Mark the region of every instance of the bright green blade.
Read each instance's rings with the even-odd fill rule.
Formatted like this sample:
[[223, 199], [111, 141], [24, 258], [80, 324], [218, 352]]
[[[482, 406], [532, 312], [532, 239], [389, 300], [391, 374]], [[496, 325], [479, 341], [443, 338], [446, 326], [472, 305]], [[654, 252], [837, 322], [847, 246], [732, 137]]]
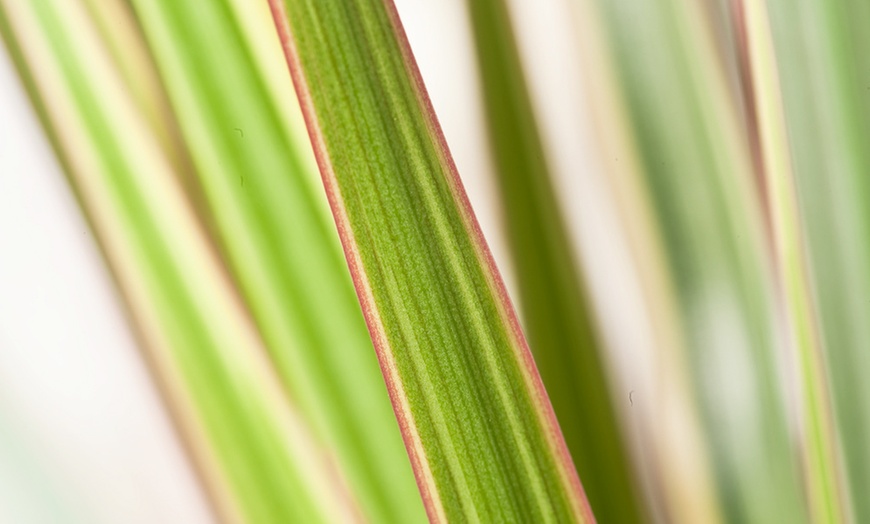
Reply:
[[609, 390], [600, 352], [603, 348], [596, 339], [585, 289], [576, 271], [571, 248], [553, 191], [552, 182], [515, 43], [509, 12], [503, 0], [468, 0], [467, 5], [470, 13], [483, 85], [483, 96], [504, 210], [512, 258], [515, 262], [520, 294], [520, 308], [535, 359], [594, 513], [603, 522], [633, 523], [641, 521], [641, 507]]
[[786, 154], [793, 170], [808, 255], [812, 289], [821, 326], [822, 339], [842, 451], [841, 459], [851, 495], [851, 508], [846, 510], [858, 522], [870, 521], [870, 498], [866, 497], [870, 479], [870, 383], [861, 375], [870, 368], [870, 307], [870, 187], [870, 31], [870, 4], [860, 0], [808, 0], [797, 2], [767, 0], [775, 58], [771, 72], [778, 77], [779, 99], [788, 141]]
[[426, 518], [377, 361], [342, 254], [322, 190], [273, 21], [265, 2], [176, 0], [132, 0], [179, 120], [182, 136], [186, 139], [218, 244], [262, 334], [270, 354], [292, 398], [337, 459], [337, 466], [347, 480], [364, 516], [376, 522], [416, 522]]
[[[610, 168], [616, 173], [631, 171], [633, 161], [640, 178], [631, 183], [650, 210], [654, 235], [639, 241], [661, 243], [667, 286], [660, 289], [675, 303], [679, 346], [661, 348], [664, 366], [686, 369], [691, 385], [687, 398], [697, 411], [702, 430], [701, 446], [711, 465], [711, 478], [684, 478], [677, 488], [670, 487], [671, 475], [665, 471], [663, 491], [679, 490], [683, 495], [670, 495], [666, 511], [674, 520], [746, 522], [805, 522], [807, 517], [786, 407], [787, 382], [782, 368], [789, 369], [777, 316], [777, 290], [770, 268], [765, 222], [748, 144], [734, 98], [733, 84], [728, 80], [700, 3], [675, 0], [594, 0], [588, 4], [603, 24], [601, 32], [619, 88], [614, 97], [622, 112], [611, 116], [616, 122], [625, 115], [629, 148], [613, 150]], [[711, 504], [701, 513], [691, 513], [693, 488], [711, 480], [713, 488]], [[663, 405], [661, 432], [687, 438], [689, 427], [668, 428], [668, 412]], [[692, 453], [690, 445], [657, 459], [680, 462], [682, 452]]]
[[464, 194], [391, 2], [376, 0], [274, 0], [272, 6], [302, 103], [339, 230], [430, 518], [434, 521], [507, 522], [555, 522], [592, 520], [560, 432], [501, 283]]
[[81, 2], [65, 0], [32, 2], [0, 1], [0, 27], [48, 133], [89, 218], [126, 301], [148, 355], [223, 518], [228, 521], [267, 522], [323, 522], [354, 518], [353, 501], [298, 414], [294, 411], [263, 354], [262, 342], [249, 322], [193, 214], [168, 161], [102, 45]]

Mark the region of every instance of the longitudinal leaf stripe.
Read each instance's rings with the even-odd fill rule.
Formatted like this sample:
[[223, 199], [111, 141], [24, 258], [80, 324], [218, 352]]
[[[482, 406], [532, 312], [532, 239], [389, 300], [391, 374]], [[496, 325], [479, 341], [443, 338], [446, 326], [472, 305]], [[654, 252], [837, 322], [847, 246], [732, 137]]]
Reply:
[[431, 520], [503, 521], [592, 521], [591, 515], [546, 396], [494, 266], [473, 217], [391, 3], [379, 0], [271, 1], [346, 254]]

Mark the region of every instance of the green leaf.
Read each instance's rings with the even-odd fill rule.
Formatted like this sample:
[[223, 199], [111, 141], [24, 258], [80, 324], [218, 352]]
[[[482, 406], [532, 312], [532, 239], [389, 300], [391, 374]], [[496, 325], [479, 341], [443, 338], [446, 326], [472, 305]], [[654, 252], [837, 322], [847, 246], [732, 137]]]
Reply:
[[[663, 392], [652, 414], [657, 421], [659, 463], [676, 465], [663, 478], [667, 512], [682, 521], [803, 522], [807, 520], [790, 420], [786, 408], [790, 382], [783, 379], [789, 362], [778, 320], [778, 287], [770, 275], [769, 246], [764, 211], [734, 84], [729, 78], [703, 5], [672, 0], [593, 0], [589, 10], [595, 17], [589, 25], [601, 32], [597, 61], [613, 68], [615, 93], [597, 89], [594, 103], [617, 109], [599, 119], [605, 127], [625, 125], [625, 143], [610, 148], [609, 169], [628, 190], [633, 222], [652, 220], [637, 227], [643, 233], [633, 238], [647, 273], [662, 271], [651, 286], [657, 295], [652, 321], [675, 334], [659, 343], [657, 379]], [[692, 438], [696, 420], [700, 422], [700, 438]], [[675, 418], [674, 404], [686, 413]], [[683, 379], [689, 387], [681, 390]]]
[[336, 460], [365, 516], [375, 522], [415, 522], [425, 518], [408, 459], [328, 210], [289, 75], [267, 4], [225, 0], [203, 3], [196, 0], [132, 0], [169, 94], [196, 170], [196, 178], [220, 250], [263, 337], [269, 353], [292, 398]]
[[[770, 126], [778, 126], [783, 141], [776, 145], [787, 169], [770, 175], [783, 177], [797, 197], [793, 228], [798, 229], [803, 242], [801, 256], [805, 256], [810, 288], [805, 293], [817, 317], [815, 351], [824, 350], [824, 359], [813, 353], [808, 372], [818, 375], [816, 393], [824, 403], [828, 394], [833, 396], [834, 417], [823, 411], [808, 420], [821, 426], [813, 429], [827, 439], [811, 449], [818, 456], [809, 478], [819, 521], [851, 515], [858, 523], [870, 520], [870, 501], [865, 493], [870, 477], [870, 387], [860, 371], [870, 368], [870, 332], [868, 295], [870, 291], [870, 149], [866, 146], [870, 137], [870, 60], [867, 52], [870, 41], [870, 4], [849, 0], [789, 2], [771, 0], [752, 7], [759, 10], [769, 9], [769, 26], [762, 19], [755, 35], [757, 45], [768, 45], [770, 80], [760, 87], [759, 105], [774, 115]], [[829, 449], [841, 445], [841, 451]]]
[[534, 365], [459, 181], [391, 2], [376, 0], [276, 1], [272, 4], [347, 257], [431, 520], [473, 521], [592, 521], [591, 515]]
[[508, 9], [502, 0], [468, 0], [467, 5], [470, 13], [483, 85], [483, 94], [512, 254], [518, 277], [522, 315], [534, 356], [593, 510], [601, 522], [640, 522], [642, 511], [607, 382], [600, 346], [595, 334], [587, 296], [572, 256], [571, 248], [553, 191], [552, 182], [515, 43]]
[[[192, 92], [209, 105], [209, 80], [233, 87], [222, 108], [205, 106], [214, 119], [202, 125], [201, 106], [185, 103], [179, 119], [187, 142], [168, 140], [163, 132], [173, 124], [148, 111], [166, 94], [133, 90], [131, 79], [151, 78], [148, 71], [136, 66], [129, 41], [108, 37], [81, 2], [1, 2], [0, 25], [55, 147], [95, 231], [174, 414], [183, 431], [220, 514], [227, 521], [266, 522], [354, 521], [362, 515], [377, 521], [410, 522], [423, 520], [424, 513], [401, 439], [322, 196], [311, 187], [317, 177], [294, 152], [287, 107], [276, 107], [260, 76], [263, 68], [273, 71], [292, 89], [268, 8], [246, 10], [247, 20], [224, 16], [223, 25], [209, 26], [207, 44], [184, 41], [171, 31], [176, 27], [143, 17], [158, 52], [157, 59], [172, 102]], [[249, 295], [241, 297], [202, 222], [223, 233], [228, 220], [236, 236], [225, 236], [231, 261], [249, 262], [241, 288]], [[194, 186], [219, 192], [221, 177], [234, 192], [213, 215], [196, 216]], [[295, 373], [327, 390], [312, 392], [288, 374], [280, 377], [268, 355], [285, 364], [300, 350], [333, 366], [301, 363]], [[191, 71], [174, 72], [159, 51], [183, 58], [223, 46], [237, 53], [211, 62], [199, 60]], [[171, 151], [189, 152], [204, 183], [199, 187]], [[202, 17], [230, 14], [227, 4], [213, 3], [197, 12]], [[256, 210], [259, 222], [231, 223], [238, 209]], [[268, 240], [285, 256], [276, 262], [261, 251]], [[289, 275], [274, 268], [277, 264], [312, 266]], [[284, 221], [284, 242], [273, 240], [276, 216]], [[244, 138], [232, 128], [245, 130], [253, 151], [228, 142]], [[248, 192], [238, 191], [238, 172], [251, 177]], [[219, 118], [239, 109], [249, 118], [241, 122]], [[172, 2], [171, 6], [190, 15], [193, 4]], [[270, 286], [278, 291], [256, 294], [257, 289]], [[246, 239], [264, 239], [252, 249]], [[295, 214], [280, 210], [293, 203]]]
[[791, 332], [798, 353], [799, 371], [803, 395], [801, 402], [805, 443], [804, 457], [810, 514], [816, 522], [844, 522], [838, 466], [835, 457], [836, 452], [828, 388], [823, 366], [819, 328], [808, 283], [804, 241], [797, 209], [797, 203], [780, 92], [766, 10], [763, 2], [746, 5], [745, 22], [754, 92], [764, 177], [767, 183], [779, 275], [782, 281]]

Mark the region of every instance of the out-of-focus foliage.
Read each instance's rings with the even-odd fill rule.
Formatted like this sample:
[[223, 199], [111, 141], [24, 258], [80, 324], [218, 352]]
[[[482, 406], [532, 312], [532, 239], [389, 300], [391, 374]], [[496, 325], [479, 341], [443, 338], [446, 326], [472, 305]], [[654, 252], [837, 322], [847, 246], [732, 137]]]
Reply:
[[[640, 2], [579, 2], [595, 30], [586, 47], [611, 83], [599, 82], [593, 93], [611, 147], [632, 161], [608, 164], [624, 200], [634, 206], [628, 222], [647, 235], [637, 248], [642, 257], [651, 238], [664, 256], [658, 279], [670, 285], [681, 348], [662, 347], [662, 363], [685, 363], [692, 401], [683, 405], [683, 423], [695, 419], [702, 436], [695, 446], [658, 445], [658, 461], [669, 461], [693, 448], [702, 450], [694, 462], [708, 461], [708, 472], [690, 468], [665, 477], [663, 512], [684, 521], [827, 522], [848, 519], [863, 504], [844, 487], [843, 464], [855, 482], [861, 476], [863, 449], [854, 444], [867, 416], [858, 414], [864, 398], [849, 374], [860, 368], [859, 350], [858, 324], [847, 320], [865, 306], [854, 305], [869, 274], [860, 269], [861, 228], [859, 187], [843, 180], [866, 180], [865, 150], [851, 146], [868, 137], [866, 103], [855, 96], [864, 66], [858, 44], [866, 31], [831, 23], [831, 15], [856, 20], [864, 13], [851, 2], [802, 2], [800, 8], [774, 1], [688, 3], [661, 0]], [[831, 123], [841, 117], [837, 134], [811, 122], [816, 118]], [[812, 85], [828, 85], [839, 74], [841, 92], [819, 90]], [[819, 277], [841, 279], [848, 290], [818, 283]], [[831, 395], [838, 397], [839, 424], [830, 416]], [[668, 425], [668, 394], [657, 408]], [[635, 213], [639, 201], [649, 203], [650, 215]], [[835, 114], [842, 104], [853, 106], [848, 118]], [[639, 216], [652, 217], [652, 224], [636, 225]], [[828, 171], [816, 163], [822, 157], [832, 162]], [[678, 349], [676, 362], [663, 357]], [[852, 280], [845, 276], [844, 267], [853, 268]]]
[[486, 111], [501, 197], [506, 210], [505, 222], [519, 283], [521, 312], [534, 356], [591, 505], [597, 517], [604, 522], [638, 523], [641, 519], [642, 508], [607, 383], [601, 352], [590, 313], [588, 300], [562, 220], [520, 61], [507, 6], [503, 0], [469, 0], [467, 4], [472, 24], [483, 88], [481, 93]]
[[604, 522], [862, 522], [870, 520], [870, 388], [862, 375], [870, 366], [870, 12], [865, 0], [551, 0], [574, 12], [586, 83], [584, 90], [598, 147], [594, 154], [618, 209], [615, 236], [626, 239], [634, 285], [649, 323], [653, 389], [634, 409], [642, 435], [630, 439], [614, 401], [611, 349], [595, 318], [622, 314], [586, 291], [558, 202], [555, 178], [515, 33], [518, 23], [507, 0], [467, 0], [490, 140], [520, 292], [519, 303], [542, 383], [468, 204], [390, 0], [0, 0], [0, 32], [96, 236], [146, 354], [220, 519], [254, 523], [340, 521], [404, 522], [437, 521], [592, 521], [576, 472], [589, 491], [592, 512]]
[[[664, 276], [673, 299], [680, 347], [661, 348], [661, 352], [677, 352], [679, 361], [685, 362], [689, 385], [683, 394], [692, 394], [690, 419], [700, 426], [703, 440], [701, 460], [709, 461], [709, 483], [678, 476], [698, 473], [676, 470], [670, 511], [684, 519], [764, 522], [805, 520], [796, 457], [797, 444], [790, 433], [785, 402], [786, 388], [780, 366], [782, 333], [778, 333], [776, 285], [771, 279], [762, 201], [756, 190], [748, 142], [740, 125], [733, 94], [729, 91], [720, 57], [716, 55], [711, 35], [697, 29], [705, 20], [697, 4], [666, 0], [642, 2], [596, 2], [613, 59], [615, 75], [627, 120], [626, 156], [637, 155], [635, 173], [614, 165], [633, 178], [647, 199], [664, 256]], [[686, 451], [678, 442], [661, 442], [663, 463]], [[710, 505], [687, 514], [690, 499], [711, 500]], [[657, 406], [665, 414], [668, 405]], [[662, 424], [673, 423], [663, 416]]]
[[774, 74], [778, 75], [784, 127], [801, 216], [801, 233], [809, 262], [814, 307], [824, 353], [828, 380], [834, 401], [836, 425], [844, 483], [850, 487], [841, 502], [849, 507], [856, 523], [870, 520], [870, 501], [865, 493], [870, 479], [870, 386], [862, 373], [870, 368], [870, 303], [866, 300], [870, 289], [870, 147], [870, 43], [870, 4], [855, 0], [788, 2], [768, 0], [770, 27], [776, 61]]
[[310, 150], [267, 6], [242, 8], [227, 2], [147, 2], [132, 7], [122, 2], [49, 2], [4, 2], [2, 31], [126, 300], [154, 367], [224, 518], [257, 522], [342, 520], [356, 514], [384, 522], [420, 521], [425, 516], [370, 342], [313, 169]]

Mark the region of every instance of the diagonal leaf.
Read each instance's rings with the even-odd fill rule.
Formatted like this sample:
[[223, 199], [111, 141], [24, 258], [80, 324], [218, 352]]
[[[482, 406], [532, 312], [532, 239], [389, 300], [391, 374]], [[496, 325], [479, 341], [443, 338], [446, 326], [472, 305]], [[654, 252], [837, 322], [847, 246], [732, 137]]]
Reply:
[[295, 403], [334, 456], [364, 514], [375, 522], [415, 522], [425, 518], [410, 466], [334, 230], [298, 108], [267, 4], [233, 0], [202, 2], [195, 0], [132, 0], [142, 24], [189, 150], [217, 242], [265, 341], [267, 349]]
[[578, 275], [552, 186], [551, 178], [526, 86], [507, 7], [503, 0], [468, 0], [467, 5], [470, 13], [483, 85], [483, 94], [511, 248], [519, 282], [522, 315], [534, 356], [593, 510], [603, 522], [636, 523], [641, 520], [641, 508], [610, 394], [585, 290]]
[[592, 521], [592, 517], [528, 350], [462, 189], [391, 2], [377, 0], [273, 1], [271, 5], [301, 101], [342, 241], [430, 518], [435, 521]]
[[[755, 74], [760, 108], [768, 112], [767, 128], [779, 141], [771, 145], [771, 153], [778, 155], [779, 165], [768, 176], [779, 178], [780, 199], [789, 198], [792, 222], [782, 234], [798, 235], [798, 257], [806, 257], [801, 278], [809, 278], [809, 288], [803, 291], [820, 324], [806, 356], [808, 380], [816, 381], [807, 385], [807, 394], [815, 393], [815, 413], [807, 413], [810, 453], [816, 455], [807, 476], [818, 517], [841, 519], [845, 513], [861, 523], [870, 519], [870, 499], [865, 495], [870, 476], [870, 389], [859, 371], [870, 368], [870, 332], [868, 294], [870, 290], [870, 153], [870, 62], [867, 51], [870, 40], [870, 3], [848, 0], [788, 2], [769, 0], [765, 2], [746, 2], [746, 11], [758, 18], [769, 11], [769, 19], [756, 20], [755, 32], [747, 31], [761, 61], [766, 59], [767, 75]], [[833, 397], [834, 417], [827, 413], [827, 387]], [[842, 456], [835, 456], [837, 444], [842, 446]], [[840, 479], [838, 460], [846, 474]], [[834, 435], [834, 421], [840, 435]]]
[[134, 320], [145, 348], [223, 518], [228, 521], [273, 522], [313, 522], [355, 519], [353, 502], [306, 423], [289, 402], [269, 362], [263, 358], [265, 348], [214, 253], [157, 139], [150, 132], [149, 122], [124, 87], [123, 79], [93, 29], [93, 22], [79, 1], [20, 2], [3, 0], [0, 4], [0, 28], [57, 152], [89, 218]]
[[[681, 439], [663, 443], [667, 453], [657, 459], [674, 462], [681, 467], [663, 479], [669, 498], [666, 511], [681, 521], [806, 522], [787, 405], [789, 380], [783, 380], [789, 363], [780, 333], [777, 287], [771, 277], [767, 231], [750, 149], [732, 85], [708, 27], [712, 24], [702, 3], [673, 0], [595, 0], [587, 3], [602, 25], [601, 33], [618, 85], [617, 93], [597, 93], [603, 100], [614, 96], [620, 112], [609, 116], [618, 123], [625, 114], [628, 146], [614, 149], [610, 172], [625, 175], [642, 206], [650, 209], [652, 235], [634, 242], [655, 244], [658, 252], [664, 253], [664, 295], [676, 306], [676, 344], [658, 347], [664, 367], [686, 372], [692, 389], [677, 393], [702, 422], [701, 459], [710, 458], [709, 478], [686, 466], [682, 454], [695, 450], [682, 439], [691, 434], [687, 426], [670, 426], [669, 407], [674, 395], [663, 394], [658, 411], [664, 435], [679, 435]], [[712, 499], [707, 505], [705, 486], [712, 483]], [[659, 387], [668, 392], [672, 385], [663, 382]], [[652, 318], [662, 318], [661, 311], [652, 311]]]
[[767, 185], [779, 273], [782, 283], [792, 336], [798, 353], [799, 371], [803, 395], [801, 404], [805, 446], [804, 454], [807, 490], [810, 512], [815, 522], [843, 522], [843, 513], [839, 475], [827, 384], [822, 359], [822, 347], [812, 298], [808, 286], [805, 250], [799, 219], [793, 174], [788, 148], [788, 142], [766, 8], [763, 2], [748, 2], [745, 7], [746, 31], [757, 117], [765, 180]]

